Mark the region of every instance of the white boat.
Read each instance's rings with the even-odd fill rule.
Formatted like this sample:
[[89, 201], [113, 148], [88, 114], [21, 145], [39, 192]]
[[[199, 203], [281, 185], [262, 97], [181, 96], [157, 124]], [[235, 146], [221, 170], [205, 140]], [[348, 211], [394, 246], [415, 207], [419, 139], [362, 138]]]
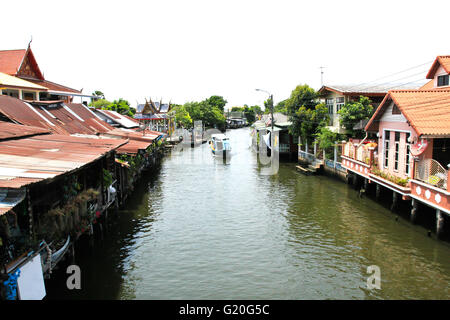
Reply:
[[222, 134], [213, 134], [211, 135], [211, 139], [209, 142], [212, 153], [215, 156], [226, 158], [231, 152], [231, 147], [229, 138], [226, 135]]

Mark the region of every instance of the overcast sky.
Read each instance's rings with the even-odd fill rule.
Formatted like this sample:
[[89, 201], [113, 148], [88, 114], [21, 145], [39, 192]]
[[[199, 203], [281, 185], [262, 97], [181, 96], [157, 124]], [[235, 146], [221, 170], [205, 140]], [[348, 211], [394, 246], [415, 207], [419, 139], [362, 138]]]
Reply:
[[199, 101], [212, 95], [222, 95], [229, 103], [226, 107], [258, 104], [262, 104], [268, 95], [254, 90], [260, 88], [273, 93], [275, 102], [286, 99], [297, 85], [305, 83], [318, 90], [321, 84], [320, 66], [324, 66], [324, 84], [355, 84], [367, 82], [426, 63], [428, 64], [380, 81], [411, 82], [425, 77], [426, 71], [436, 56], [450, 54], [450, 42], [448, 37], [450, 1], [383, 1], [282, 1], [215, 0], [163, 1], [44, 1], [25, 1], [15, 0], [2, 4], [2, 33], [0, 50], [26, 48], [32, 35], [32, 49], [45, 78], [90, 93], [95, 90], [102, 90], [108, 99], [125, 98], [134, 106], [146, 97], [180, 104], [190, 101]]

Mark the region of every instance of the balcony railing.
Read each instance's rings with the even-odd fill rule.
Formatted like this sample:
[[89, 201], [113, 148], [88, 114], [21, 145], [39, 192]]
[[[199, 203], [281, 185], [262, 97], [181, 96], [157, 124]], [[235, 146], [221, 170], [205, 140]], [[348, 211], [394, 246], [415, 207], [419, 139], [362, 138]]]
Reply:
[[373, 156], [373, 152], [375, 148], [369, 148], [367, 144], [362, 144], [358, 146], [359, 140], [357, 142], [351, 141], [348, 142], [343, 145], [343, 155], [349, 158], [354, 159], [363, 163], [370, 165], [372, 164]]
[[415, 179], [426, 183], [442, 189], [447, 190], [447, 185], [448, 171], [442, 167], [440, 163], [433, 159], [424, 159], [415, 164], [415, 168], [414, 177]]

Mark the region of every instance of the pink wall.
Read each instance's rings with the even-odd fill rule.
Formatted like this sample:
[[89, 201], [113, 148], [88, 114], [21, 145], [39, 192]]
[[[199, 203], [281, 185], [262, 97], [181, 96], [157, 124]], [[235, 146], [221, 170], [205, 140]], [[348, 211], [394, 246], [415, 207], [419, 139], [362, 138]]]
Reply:
[[[379, 125], [378, 152], [378, 164], [379, 168], [388, 173], [401, 178], [407, 178], [406, 169], [406, 152], [407, 150], [406, 145], [407, 143], [406, 138], [408, 131], [412, 137], [417, 137], [417, 134], [413, 128], [405, 122], [395, 122], [381, 121]], [[390, 130], [389, 156], [388, 168], [384, 168], [384, 130]], [[398, 166], [398, 170], [395, 170], [395, 166], [394, 162], [395, 158], [395, 131], [399, 131], [400, 133], [399, 149]], [[410, 160], [410, 175], [412, 171], [413, 159], [411, 155]], [[429, 145], [426, 151], [432, 150]]]

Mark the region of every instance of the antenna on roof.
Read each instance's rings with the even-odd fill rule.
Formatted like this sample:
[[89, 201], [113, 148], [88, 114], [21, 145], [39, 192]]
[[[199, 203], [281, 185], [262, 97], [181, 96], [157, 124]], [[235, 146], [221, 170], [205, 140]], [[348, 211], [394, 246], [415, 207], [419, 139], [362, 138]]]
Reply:
[[323, 73], [324, 75], [323, 69], [326, 68], [322, 66], [318, 68], [322, 69], [321, 70], [321, 86], [323, 86]]

